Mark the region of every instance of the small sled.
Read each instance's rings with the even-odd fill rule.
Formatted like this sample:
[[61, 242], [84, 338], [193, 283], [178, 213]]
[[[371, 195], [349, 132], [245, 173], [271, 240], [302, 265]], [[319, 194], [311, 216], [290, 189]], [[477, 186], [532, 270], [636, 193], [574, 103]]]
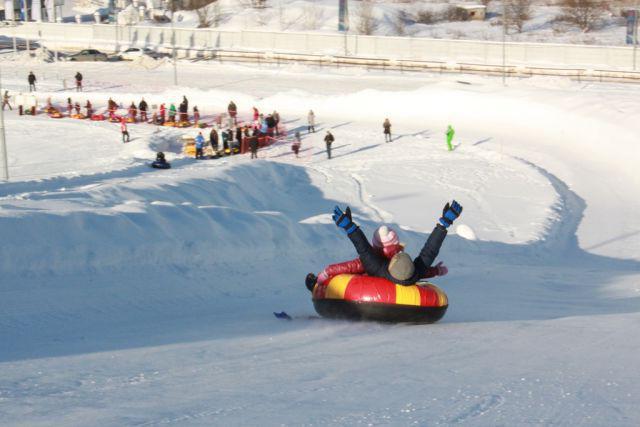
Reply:
[[91, 116], [91, 120], [94, 121], [103, 121], [107, 118], [102, 114], [94, 114]]

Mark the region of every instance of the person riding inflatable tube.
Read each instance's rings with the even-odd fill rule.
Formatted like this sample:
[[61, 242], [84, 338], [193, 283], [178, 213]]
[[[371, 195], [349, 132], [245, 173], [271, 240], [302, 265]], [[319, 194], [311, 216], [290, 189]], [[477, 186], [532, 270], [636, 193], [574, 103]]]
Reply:
[[[448, 269], [440, 263], [431, 268], [447, 233], [447, 229], [462, 212], [462, 207], [454, 200], [451, 204], [447, 203], [443, 210], [443, 214], [418, 256], [413, 261], [404, 251], [404, 247], [398, 244], [394, 231], [391, 237], [386, 228], [379, 228], [374, 235], [374, 247], [370, 244], [361, 230], [352, 220], [350, 207], [344, 213], [338, 206], [334, 210], [333, 219], [338, 227], [344, 230], [358, 252], [360, 265], [355, 260], [329, 266], [317, 278], [311, 273], [307, 276], [306, 285], [312, 291], [314, 307], [320, 315], [329, 317], [355, 318], [388, 321], [431, 323], [441, 319], [448, 306], [448, 300], [445, 293], [434, 285], [429, 283], [416, 284], [420, 279], [446, 274]], [[386, 239], [388, 251], [380, 241]], [[348, 270], [361, 274], [343, 274]]]
[[163, 152], [158, 152], [156, 156], [156, 160], [149, 165], [153, 168], [160, 169], [170, 169], [171, 167], [170, 163], [166, 161], [165, 156]]

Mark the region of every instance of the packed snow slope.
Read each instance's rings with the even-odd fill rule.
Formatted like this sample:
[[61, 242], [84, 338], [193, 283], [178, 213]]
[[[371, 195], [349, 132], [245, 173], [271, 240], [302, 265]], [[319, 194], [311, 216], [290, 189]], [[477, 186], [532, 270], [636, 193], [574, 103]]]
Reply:
[[[233, 98], [245, 118], [254, 104], [263, 112], [279, 110], [290, 136], [298, 129], [304, 135], [299, 159], [293, 155], [287, 140], [259, 152], [259, 160], [238, 156], [199, 162], [182, 156], [178, 137], [195, 130], [171, 130], [148, 125], [131, 125], [132, 143], [122, 145], [117, 124], [5, 114], [11, 181], [0, 185], [0, 425], [450, 425], [639, 425], [638, 370], [634, 368], [639, 348], [640, 256], [640, 194], [637, 87], [552, 80], [510, 80], [506, 87], [491, 79], [334, 70], [330, 72], [310, 68], [262, 69], [206, 64], [182, 64], [180, 88], [163, 88], [173, 70], [140, 71], [121, 64], [83, 65], [86, 93], [65, 92], [59, 78], [43, 78], [37, 96], [61, 103], [68, 97], [102, 106], [110, 96], [125, 105], [144, 96], [150, 103], [179, 102], [184, 94], [210, 119]], [[323, 320], [315, 317], [303, 276], [330, 263], [355, 257], [354, 249], [329, 218], [334, 205], [351, 206], [356, 221], [368, 235], [382, 222], [397, 229], [409, 252], [415, 255], [434, 226], [445, 202], [455, 198], [465, 207], [439, 254], [451, 273], [433, 280], [449, 294], [450, 307], [443, 321], [433, 325], [396, 325]], [[73, 75], [76, 65], [3, 63], [4, 85], [11, 91], [21, 90], [30, 67], [50, 76]], [[160, 172], [146, 166], [157, 150], [165, 150], [174, 168]], [[322, 139], [327, 128], [336, 135], [332, 160], [327, 160]], [[455, 151], [447, 152], [443, 134], [448, 123], [456, 127]], [[386, 116], [392, 121], [393, 142], [384, 143], [381, 124]], [[316, 133], [306, 133], [306, 113], [312, 108], [317, 116]], [[273, 310], [291, 313], [293, 322], [274, 319]]]

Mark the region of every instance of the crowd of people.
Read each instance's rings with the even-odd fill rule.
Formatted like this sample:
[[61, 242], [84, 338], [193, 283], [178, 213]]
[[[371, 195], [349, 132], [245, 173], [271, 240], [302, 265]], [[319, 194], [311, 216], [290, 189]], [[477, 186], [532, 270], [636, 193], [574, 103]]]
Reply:
[[[256, 159], [261, 137], [277, 138], [282, 136], [284, 131], [280, 123], [280, 115], [276, 110], [266, 115], [253, 106], [251, 112], [251, 120], [239, 121], [238, 108], [234, 101], [229, 101], [226, 114], [217, 115], [214, 128], [209, 132], [208, 142], [201, 131], [196, 139], [196, 158], [203, 158], [205, 146], [209, 146], [215, 152], [229, 153], [233, 154], [240, 151], [242, 142], [246, 139], [252, 157]], [[149, 123], [157, 125], [183, 127], [193, 126], [204, 129], [208, 125], [202, 122], [199, 108], [194, 104], [190, 112], [188, 98], [185, 95], [176, 108], [176, 103], [149, 105], [143, 97], [138, 103], [131, 101], [124, 114], [118, 114], [124, 107], [109, 97], [106, 114], [97, 114], [91, 102], [87, 99], [84, 107], [87, 114], [82, 114], [80, 102], [72, 102], [71, 96], [67, 100], [67, 110], [68, 116], [98, 120], [106, 119], [120, 123], [123, 143], [130, 141], [127, 123]], [[332, 147], [336, 137], [328, 129], [324, 137], [327, 159], [332, 159]], [[296, 131], [291, 142], [291, 149], [297, 158], [301, 150], [302, 140], [300, 131]], [[385, 118], [382, 126], [385, 142], [393, 141], [390, 118]], [[316, 117], [313, 109], [307, 112], [307, 133], [315, 133]], [[447, 147], [450, 151], [454, 149], [452, 142], [455, 133], [450, 124], [446, 132]], [[79, 71], [75, 74], [76, 92], [83, 92], [83, 76]], [[36, 76], [30, 71], [27, 78], [29, 85], [29, 92], [36, 91]], [[52, 105], [50, 97], [45, 108], [46, 113], [57, 114], [59, 118], [62, 113]], [[5, 90], [2, 108], [8, 107], [12, 110], [9, 93]]]

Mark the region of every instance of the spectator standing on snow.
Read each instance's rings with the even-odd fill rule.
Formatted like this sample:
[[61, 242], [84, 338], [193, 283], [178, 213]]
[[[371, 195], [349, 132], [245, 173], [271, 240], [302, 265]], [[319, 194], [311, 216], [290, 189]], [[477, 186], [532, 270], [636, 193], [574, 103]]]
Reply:
[[222, 134], [223, 149], [225, 154], [228, 154], [226, 150], [229, 150], [229, 142], [230, 138], [232, 138], [233, 131], [230, 129], [226, 130], [228, 131], [223, 131]]
[[194, 127], [195, 126], [197, 127], [199, 122], [200, 116], [200, 114], [197, 106], [194, 106], [193, 109]]
[[[121, 118], [120, 127], [121, 127], [122, 139], [123, 143], [128, 142], [130, 141], [130, 137], [129, 135], [127, 126], [125, 118]], [[126, 137], [126, 142], [125, 140]]]
[[90, 101], [88, 99], [85, 106], [87, 113], [87, 117], [90, 118], [92, 117], [93, 113], [92, 105]]
[[159, 110], [160, 118], [160, 123], [158, 124], [162, 125], [164, 124], [166, 116], [166, 107], [164, 103], [163, 102], [160, 106]]
[[218, 149], [218, 138], [219, 138], [217, 130], [215, 128], [211, 130], [209, 137], [210, 142], [212, 149], [215, 153]]
[[71, 116], [73, 112], [73, 105], [72, 101], [70, 97], [68, 97], [67, 101], [67, 105], [68, 115]]
[[139, 102], [138, 108], [140, 112], [140, 117], [142, 122], [147, 122], [147, 115], [148, 105], [146, 101], [145, 101], [143, 97], [140, 103]]
[[313, 111], [311, 110], [310, 109], [307, 117], [308, 121], [308, 133], [314, 132], [315, 134], [315, 115]]
[[237, 114], [237, 108], [236, 104], [232, 101], [231, 100], [228, 106], [228, 112], [229, 116], [233, 119], [233, 123], [235, 124], [235, 122]]
[[179, 113], [180, 113], [179, 117], [179, 121], [182, 122], [187, 122], [188, 120], [188, 102], [186, 101], [186, 97], [184, 97], [183, 101], [179, 106]]
[[454, 150], [453, 149], [452, 141], [454, 137], [455, 133], [455, 132], [451, 125], [448, 125], [448, 127], [446, 133], [446, 140], [449, 152], [450, 151]]
[[274, 120], [274, 127], [275, 135], [278, 136], [279, 136], [279, 127], [280, 117], [278, 112], [274, 110], [272, 116]]
[[259, 142], [258, 144], [258, 136], [252, 136], [249, 141], [249, 143], [251, 154], [251, 159], [256, 159], [258, 158], [257, 154]]
[[12, 106], [10, 104], [10, 96], [8, 92], [8, 90], [5, 90], [3, 97], [2, 111], [3, 110], [5, 109], [5, 106], [8, 106], [10, 110], [12, 110]]
[[201, 132], [199, 132], [195, 139], [196, 155], [196, 159], [201, 159], [205, 156], [203, 156], [203, 152], [205, 141], [205, 139]]
[[334, 136], [332, 134], [328, 129], [324, 139], [324, 140], [326, 144], [326, 148], [327, 154], [328, 159], [331, 159], [331, 150], [332, 144], [335, 140]]
[[243, 134], [242, 127], [240, 126], [239, 125], [236, 129], [235, 134], [236, 144], [239, 149], [241, 147]]
[[295, 139], [293, 143], [292, 144], [292, 150], [295, 154], [296, 158], [298, 158], [299, 152], [301, 145], [301, 135], [299, 131], [295, 131]]
[[28, 76], [29, 90], [30, 92], [35, 91], [36, 91], [36, 77], [32, 71], [31, 71]]
[[74, 106], [76, 113], [76, 115], [80, 116], [81, 112], [81, 104], [80, 106], [79, 102], [75, 102]]
[[385, 138], [385, 142], [391, 142], [392, 138], [391, 133], [391, 124], [388, 118], [387, 117], [383, 123], [384, 134]]
[[78, 92], [82, 91], [82, 83], [83, 77], [81, 73], [79, 72], [77, 72], [75, 76], [76, 86], [76, 91]]
[[133, 121], [135, 123], [137, 120], [137, 108], [134, 102], [132, 102], [128, 110], [129, 116]]
[[170, 105], [169, 112], [169, 117], [168, 121], [171, 122], [175, 122], [176, 113], [177, 111], [175, 106], [172, 102]]
[[254, 105], [253, 110], [253, 120], [254, 122], [258, 120], [259, 118], [259, 111]]

